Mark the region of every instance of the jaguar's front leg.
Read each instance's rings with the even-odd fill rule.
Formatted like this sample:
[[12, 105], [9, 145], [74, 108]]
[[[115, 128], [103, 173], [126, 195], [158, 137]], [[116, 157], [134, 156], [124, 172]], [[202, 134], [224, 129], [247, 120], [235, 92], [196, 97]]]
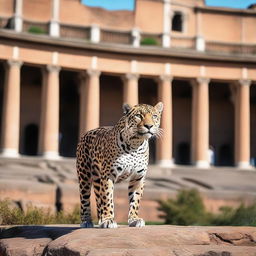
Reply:
[[140, 204], [140, 200], [143, 194], [145, 179], [144, 175], [140, 177], [135, 179], [130, 180], [129, 185], [128, 192], [129, 190], [129, 206], [128, 223], [130, 227], [141, 227], [145, 226], [145, 224], [144, 220], [138, 217], [139, 206]]
[[100, 194], [101, 200], [100, 211], [99, 227], [102, 228], [117, 228], [117, 224], [114, 220], [114, 210], [113, 193], [113, 189], [114, 189], [113, 185], [113, 181], [109, 178], [102, 177], [100, 183]]

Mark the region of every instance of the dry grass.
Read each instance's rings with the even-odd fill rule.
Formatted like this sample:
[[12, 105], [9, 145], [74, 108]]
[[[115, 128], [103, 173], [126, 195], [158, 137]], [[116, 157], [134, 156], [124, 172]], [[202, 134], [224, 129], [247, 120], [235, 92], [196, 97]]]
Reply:
[[0, 201], [0, 225], [33, 225], [56, 224], [75, 224], [80, 223], [79, 207], [75, 208], [72, 213], [68, 213], [62, 212], [64, 211], [54, 214], [49, 211], [51, 210], [47, 210], [31, 206], [28, 206], [26, 210], [24, 211], [17, 207], [13, 207], [9, 200]]

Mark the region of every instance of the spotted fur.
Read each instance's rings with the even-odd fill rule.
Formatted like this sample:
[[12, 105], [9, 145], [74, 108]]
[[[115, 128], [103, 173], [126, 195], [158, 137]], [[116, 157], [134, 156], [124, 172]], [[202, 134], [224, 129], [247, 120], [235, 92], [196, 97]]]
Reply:
[[140, 227], [145, 225], [144, 220], [138, 217], [138, 212], [141, 198], [143, 193], [144, 183], [148, 165], [149, 153], [148, 139], [153, 136], [161, 136], [160, 121], [163, 105], [160, 101], [157, 105], [153, 106], [142, 104], [131, 107], [125, 103], [124, 108], [124, 116], [112, 127], [102, 127], [89, 131], [82, 136], [77, 148], [77, 172], [79, 180], [81, 207], [81, 226], [87, 228], [93, 227], [91, 215], [90, 202], [91, 186], [93, 185], [96, 198], [98, 220], [100, 228], [114, 228], [118, 226], [114, 220], [114, 204], [113, 200], [114, 184], [129, 178], [129, 185], [128, 189], [129, 201], [129, 207], [128, 222], [129, 226], [138, 226]]

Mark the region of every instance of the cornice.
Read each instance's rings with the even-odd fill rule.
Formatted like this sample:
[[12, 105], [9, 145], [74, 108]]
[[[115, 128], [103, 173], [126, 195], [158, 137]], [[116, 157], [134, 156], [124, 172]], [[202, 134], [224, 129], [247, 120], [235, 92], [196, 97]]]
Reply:
[[27, 33], [16, 33], [12, 31], [0, 30], [0, 44], [4, 44], [16, 46], [26, 47], [26, 44], [31, 46], [31, 44], [42, 47], [44, 46], [49, 47], [56, 47], [63, 50], [67, 49], [72, 50], [86, 50], [97, 54], [98, 53], [118, 54], [123, 56], [126, 55], [140, 57], [145, 57], [174, 58], [178, 60], [187, 59], [185, 60], [200, 61], [213, 61], [220, 62], [243, 63], [247, 63], [256, 64], [256, 56], [251, 55], [231, 55], [220, 53], [199, 52], [195, 50], [187, 49], [168, 48], [156, 47], [145, 46], [136, 48], [132, 46], [130, 46], [119, 44], [95, 43], [87, 42], [79, 40], [62, 38], [53, 38], [49, 36], [43, 35], [34, 35]]

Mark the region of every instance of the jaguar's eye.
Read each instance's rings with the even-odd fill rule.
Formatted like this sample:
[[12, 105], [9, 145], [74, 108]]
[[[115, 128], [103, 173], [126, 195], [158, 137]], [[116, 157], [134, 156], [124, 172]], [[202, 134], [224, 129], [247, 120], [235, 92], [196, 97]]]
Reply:
[[152, 116], [154, 118], [152, 119], [157, 119], [158, 118], [158, 114], [157, 116], [156, 114]]
[[135, 117], [137, 119], [142, 120], [142, 115], [140, 114], [136, 114]]

